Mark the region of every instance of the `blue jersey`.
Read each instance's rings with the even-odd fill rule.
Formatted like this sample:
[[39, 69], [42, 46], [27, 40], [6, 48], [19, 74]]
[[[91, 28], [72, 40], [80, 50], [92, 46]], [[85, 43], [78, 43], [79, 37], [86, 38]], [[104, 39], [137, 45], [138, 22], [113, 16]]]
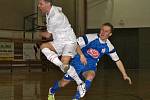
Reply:
[[109, 49], [106, 43], [100, 43], [99, 38], [98, 38], [94, 40], [88, 44], [86, 44], [88, 45], [84, 47], [83, 46], [82, 51], [84, 55], [89, 61], [93, 63], [97, 63], [100, 58], [105, 54], [108, 54], [109, 53]]
[[107, 38], [106, 42], [102, 41], [97, 34], [87, 34], [82, 37], [79, 37], [78, 40], [78, 44], [80, 45], [82, 49], [81, 49], [86, 58], [89, 59], [95, 63], [97, 63], [98, 60], [105, 54], [109, 55], [112, 59], [114, 61], [120, 60], [119, 59], [119, 58], [114, 47], [108, 39]]
[[97, 63], [99, 60], [100, 59], [101, 59], [104, 54], [106, 54], [111, 57], [113, 61], [118, 61], [119, 59], [119, 58], [116, 52], [114, 47], [108, 39], [107, 40], [106, 42], [102, 41], [98, 36], [97, 34], [87, 34], [77, 39], [78, 43], [82, 49], [81, 49], [85, 57], [86, 57], [87, 63], [86, 65], [83, 65], [80, 60], [80, 56], [78, 54], [72, 59], [70, 64], [75, 68], [78, 74], [82, 72], [88, 71], [91, 70], [96, 71], [96, 67]]

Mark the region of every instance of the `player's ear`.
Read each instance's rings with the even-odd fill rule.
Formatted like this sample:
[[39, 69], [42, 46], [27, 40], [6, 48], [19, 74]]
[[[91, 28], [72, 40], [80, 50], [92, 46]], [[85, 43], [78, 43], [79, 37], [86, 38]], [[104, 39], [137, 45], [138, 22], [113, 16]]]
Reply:
[[51, 2], [47, 1], [46, 2], [47, 5], [51, 5]]
[[46, 4], [51, 5], [51, 3], [49, 2]]
[[112, 32], [108, 35], [111, 36], [112, 36]]

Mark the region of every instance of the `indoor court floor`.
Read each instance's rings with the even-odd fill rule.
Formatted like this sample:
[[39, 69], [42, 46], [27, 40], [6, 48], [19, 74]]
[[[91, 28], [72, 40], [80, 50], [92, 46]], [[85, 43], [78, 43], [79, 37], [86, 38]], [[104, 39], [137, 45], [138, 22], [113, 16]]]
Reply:
[[[127, 70], [127, 71], [129, 75], [132, 79], [133, 84], [128, 86], [128, 82], [123, 80], [120, 73], [119, 73], [118, 69], [104, 69], [99, 71], [98, 71], [95, 79], [93, 82], [91, 89], [87, 92], [86, 96], [82, 99], [80, 100], [150, 100], [150, 69], [131, 70]], [[19, 71], [17, 71], [11, 73], [9, 72], [0, 72], [0, 100], [47, 100], [47, 97], [48, 89], [55, 81], [56, 80], [60, 80], [63, 75], [63, 73], [59, 71], [55, 70], [51, 70], [47, 72], [33, 71], [30, 72], [26, 71], [20, 71], [18, 70], [20, 69], [15, 69]], [[71, 100], [74, 93], [76, 89], [75, 85], [76, 86], [75, 82], [73, 82], [67, 86], [56, 93], [55, 98], [57, 100]]]

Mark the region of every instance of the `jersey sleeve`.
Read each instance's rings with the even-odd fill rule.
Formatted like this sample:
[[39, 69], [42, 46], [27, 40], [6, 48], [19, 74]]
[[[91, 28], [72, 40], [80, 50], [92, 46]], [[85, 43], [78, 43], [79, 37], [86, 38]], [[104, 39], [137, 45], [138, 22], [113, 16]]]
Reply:
[[117, 61], [119, 60], [119, 57], [114, 47], [108, 39], [107, 43], [109, 50], [110, 51], [106, 54], [109, 55], [112, 60], [116, 62]]
[[52, 31], [48, 28], [47, 27], [47, 32], [50, 33], [52, 33]]
[[94, 34], [85, 34], [82, 36], [78, 38], [77, 37], [77, 41], [81, 48], [83, 48], [85, 46], [98, 37], [96, 33], [92, 33]]
[[80, 46], [82, 49], [85, 45], [86, 47], [86, 44], [83, 38], [84, 37], [78, 37], [77, 40], [77, 42]]

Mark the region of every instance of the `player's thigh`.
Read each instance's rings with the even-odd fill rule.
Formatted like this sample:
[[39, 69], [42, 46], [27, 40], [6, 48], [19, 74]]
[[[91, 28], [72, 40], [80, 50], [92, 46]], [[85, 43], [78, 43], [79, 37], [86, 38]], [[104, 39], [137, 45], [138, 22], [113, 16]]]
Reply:
[[70, 59], [74, 57], [76, 53], [77, 44], [75, 43], [67, 43], [69, 44], [65, 44], [62, 51], [62, 57], [61, 61], [65, 64], [68, 64], [70, 60]]
[[73, 58], [77, 53], [76, 54], [77, 43], [68, 43], [64, 45], [63, 49], [62, 56], [64, 56], [68, 58], [70, 57]]
[[67, 65], [67, 63], [68, 65], [71, 58], [71, 56], [62, 56], [61, 59], [62, 63]]

